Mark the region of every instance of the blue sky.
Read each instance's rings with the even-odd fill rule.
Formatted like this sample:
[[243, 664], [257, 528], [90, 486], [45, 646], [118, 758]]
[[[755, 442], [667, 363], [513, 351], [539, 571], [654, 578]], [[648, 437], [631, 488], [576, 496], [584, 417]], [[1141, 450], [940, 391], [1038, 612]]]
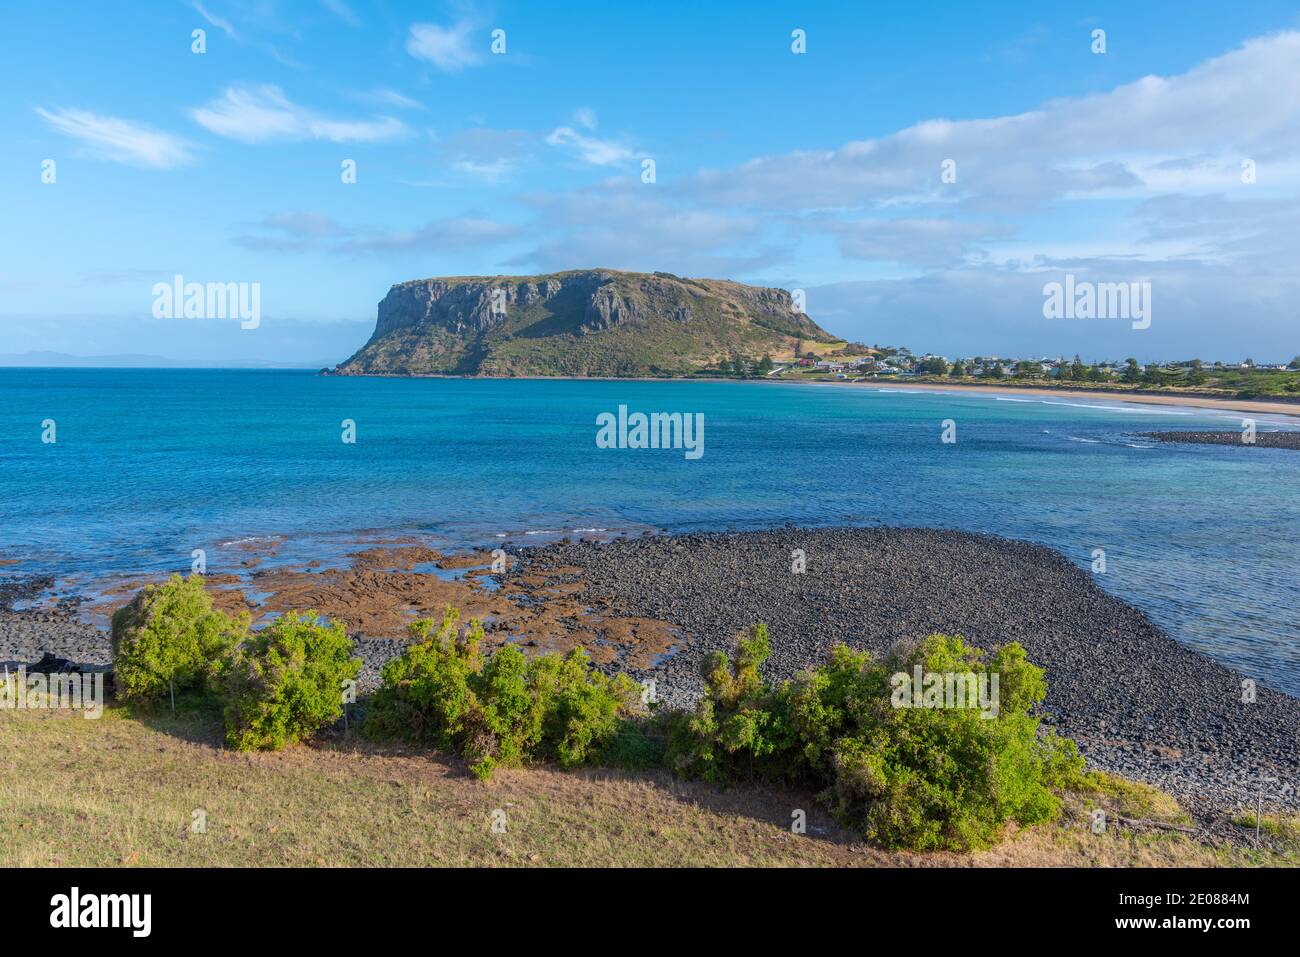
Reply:
[[[842, 336], [944, 353], [1287, 359], [1299, 352], [1300, 7], [1293, 3], [850, 4], [366, 3], [361, 0], [153, 0], [131, 5], [7, 0], [0, 15], [0, 58], [8, 81], [0, 89], [0, 353], [151, 354], [177, 359], [339, 362], [367, 338], [378, 301], [393, 282], [433, 275], [529, 273], [598, 266], [727, 278], [806, 290], [808, 314]], [[1152, 326], [1044, 319], [1041, 287], [1069, 271], [1082, 280], [1152, 282]], [[151, 287], [179, 273], [196, 282], [259, 282], [264, 320], [256, 330], [228, 320], [153, 319]], [[791, 30], [806, 30], [807, 53], [791, 52]], [[206, 30], [206, 53], [192, 53], [192, 30]], [[955, 161], [956, 183], [940, 182], [942, 160]], [[1092, 30], [1105, 29], [1106, 53], [1092, 53]], [[357, 182], [341, 182], [343, 161], [356, 161]], [[1242, 183], [1242, 159], [1256, 163], [1256, 182]], [[505, 30], [505, 53], [492, 53], [492, 31]], [[55, 160], [55, 183], [42, 183], [42, 161]], [[655, 161], [655, 183], [641, 181], [644, 160]]]

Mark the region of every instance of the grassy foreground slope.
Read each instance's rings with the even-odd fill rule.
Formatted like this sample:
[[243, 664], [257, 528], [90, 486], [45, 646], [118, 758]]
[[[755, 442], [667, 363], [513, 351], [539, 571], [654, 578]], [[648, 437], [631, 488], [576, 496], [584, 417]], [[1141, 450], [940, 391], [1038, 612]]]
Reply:
[[[460, 764], [411, 749], [381, 748], [347, 738], [270, 753], [238, 753], [222, 749], [220, 718], [212, 712], [188, 711], [139, 719], [110, 706], [100, 721], [46, 712], [0, 712], [0, 750], [9, 760], [0, 782], [0, 836], [10, 866], [503, 866], [1092, 866], [1096, 865], [1203, 866], [1289, 862], [1272, 855], [1203, 846], [1184, 834], [1113, 827], [1098, 836], [1088, 826], [1091, 807], [1143, 820], [1184, 820], [1172, 800], [1149, 789], [1116, 781], [1107, 793], [1068, 797], [1062, 820], [1015, 835], [993, 850], [969, 855], [892, 853], [858, 844], [835, 827], [811, 794], [741, 785], [724, 791], [705, 784], [674, 781], [667, 773], [567, 772], [545, 768], [500, 771], [490, 782], [479, 782]], [[807, 810], [807, 834], [795, 836], [788, 825], [794, 808]], [[191, 825], [198, 808], [206, 812], [206, 833], [193, 833]], [[504, 811], [505, 833], [492, 831], [495, 811]]]

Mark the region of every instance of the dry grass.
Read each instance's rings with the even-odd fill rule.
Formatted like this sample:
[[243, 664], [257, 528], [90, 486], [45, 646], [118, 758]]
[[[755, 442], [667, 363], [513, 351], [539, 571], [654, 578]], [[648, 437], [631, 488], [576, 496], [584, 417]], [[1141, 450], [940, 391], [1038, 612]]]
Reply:
[[1233, 819], [1233, 823], [1245, 829], [1256, 829], [1281, 843], [1286, 847], [1300, 850], [1300, 815], [1280, 813], [1268, 813], [1258, 816], [1253, 810], [1239, 815]]
[[[1208, 865], [1255, 862], [1243, 851], [1219, 852], [1180, 836], [1133, 834], [1118, 828], [1097, 836], [1088, 829], [1089, 798], [1071, 796], [1061, 823], [1014, 835], [993, 851], [969, 855], [891, 853], [861, 845], [837, 829], [808, 794], [757, 787], [717, 788], [674, 782], [667, 774], [567, 773], [545, 767], [501, 772], [490, 782], [480, 783], [458, 765], [420, 752], [342, 740], [270, 754], [238, 754], [220, 749], [218, 721], [210, 713], [133, 719], [120, 709], [108, 708], [101, 720], [38, 712], [0, 712], [0, 749], [9, 760], [0, 784], [0, 837], [10, 866], [346, 866], [793, 866]], [[807, 810], [808, 834], [790, 833], [791, 812], [798, 807]], [[206, 811], [206, 833], [192, 833], [193, 812]], [[504, 810], [506, 833], [493, 833], [493, 813]], [[1106, 794], [1100, 799], [1124, 802], [1124, 795]]]
[[806, 355], [823, 355], [844, 348], [848, 343], [844, 340], [839, 340], [828, 343], [824, 343], [805, 339], [800, 342], [802, 352]]

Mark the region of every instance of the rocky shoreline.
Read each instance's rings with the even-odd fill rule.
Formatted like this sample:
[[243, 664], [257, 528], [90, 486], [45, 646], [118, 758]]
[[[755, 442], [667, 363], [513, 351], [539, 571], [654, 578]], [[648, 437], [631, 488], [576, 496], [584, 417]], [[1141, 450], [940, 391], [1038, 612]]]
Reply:
[[53, 584], [51, 577], [39, 576], [0, 579], [0, 666], [13, 670], [40, 660], [47, 653], [86, 665], [107, 666], [111, 663], [110, 646], [107, 633], [74, 619], [75, 604], [66, 604], [50, 608], [15, 611], [13, 606], [35, 599]]
[[[759, 620], [770, 626], [773, 648], [766, 675], [779, 681], [820, 662], [836, 641], [881, 653], [893, 643], [939, 631], [959, 634], [986, 650], [1015, 639], [1047, 673], [1049, 722], [1077, 741], [1092, 766], [1169, 790], [1207, 827], [1253, 802], [1263, 780], [1265, 803], [1300, 809], [1295, 787], [1300, 781], [1300, 701], [1260, 685], [1252, 702], [1243, 701], [1243, 677], [1166, 636], [1139, 611], [1104, 592], [1090, 575], [1053, 550], [1025, 542], [953, 531], [912, 528], [786, 528], [772, 531], [626, 538], [609, 541], [567, 541], [516, 550], [512, 570], [492, 581], [482, 573], [425, 593], [412, 586], [431, 576], [407, 568], [376, 577], [373, 556], [352, 572], [264, 573], [289, 577], [284, 603], [316, 607], [356, 622], [401, 620], [393, 605], [376, 615], [374, 602], [399, 588], [410, 591], [410, 614], [431, 614], [443, 599], [488, 611], [490, 642], [514, 641], [541, 651], [584, 645], [602, 668], [654, 680], [658, 698], [670, 706], [689, 707], [701, 692], [700, 666], [713, 650], [731, 651], [735, 636]], [[48, 580], [0, 579], [0, 660], [11, 668], [36, 661], [47, 652], [85, 664], [108, 664], [109, 644], [106, 632], [75, 620], [75, 603], [52, 609], [12, 610], [50, 586]], [[402, 649], [398, 632], [375, 633], [364, 624], [351, 624], [364, 665], [361, 689], [374, 687], [382, 664]], [[451, 555], [442, 564], [470, 561]], [[801, 553], [806, 571], [794, 571]]]
[[1295, 450], [1300, 450], [1300, 430], [1292, 431], [1256, 431], [1253, 443], [1244, 442], [1242, 431], [1161, 431], [1138, 433], [1144, 437], [1166, 443], [1208, 444], [1260, 448], [1281, 448]]
[[[960, 634], [984, 649], [1017, 640], [1047, 673], [1050, 720], [1063, 733], [1075, 739], [1092, 765], [1172, 792], [1200, 819], [1209, 820], [1251, 802], [1265, 776], [1266, 799], [1295, 809], [1300, 772], [1300, 700], [1259, 685], [1254, 703], [1243, 703], [1243, 677], [1174, 641], [1136, 609], [1108, 595], [1082, 570], [1051, 549], [1019, 541], [953, 531], [903, 528], [785, 529], [770, 532], [648, 537], [603, 543], [566, 542], [524, 552], [524, 563], [533, 573], [548, 568], [580, 567], [589, 592], [610, 597], [615, 608], [630, 614], [664, 618], [682, 627], [692, 641], [656, 668], [637, 675], [655, 678], [659, 695], [671, 705], [688, 705], [700, 692], [699, 664], [714, 650], [731, 651], [735, 635], [756, 621], [767, 622], [774, 642], [768, 677], [787, 678], [822, 659], [836, 641], [881, 653], [894, 642], [939, 631]], [[806, 573], [791, 573], [795, 550], [805, 555]]]

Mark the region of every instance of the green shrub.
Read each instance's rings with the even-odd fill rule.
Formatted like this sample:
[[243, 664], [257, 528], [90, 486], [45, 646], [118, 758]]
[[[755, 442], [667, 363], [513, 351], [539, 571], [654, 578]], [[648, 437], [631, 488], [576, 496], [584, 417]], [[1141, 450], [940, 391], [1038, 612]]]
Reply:
[[603, 742], [593, 763], [600, 766], [633, 771], [645, 771], [664, 767], [666, 762], [666, 736], [662, 721], [654, 715], [639, 715], [620, 719], [614, 734]]
[[562, 657], [551, 653], [528, 660], [516, 646], [506, 645], [488, 657], [481, 652], [482, 624], [472, 620], [463, 638], [457, 638], [459, 613], [448, 607], [440, 624], [427, 619], [411, 624], [413, 641], [400, 656], [384, 665], [381, 686], [370, 702], [365, 728], [374, 737], [413, 740], [461, 755], [480, 778], [487, 778], [496, 766], [514, 766], [530, 760], [555, 760], [566, 769], [591, 762], [619, 740], [622, 720], [633, 712], [640, 688], [623, 674], [613, 679], [593, 670], [585, 652], [577, 648]]
[[[1027, 825], [1048, 821], [1059, 813], [1061, 803], [1051, 790], [1082, 769], [1073, 742], [1037, 733], [1040, 719], [1030, 711], [1046, 697], [1043, 671], [1028, 662], [1022, 647], [1014, 642], [999, 649], [985, 663], [983, 651], [967, 646], [961, 638], [936, 634], [910, 649], [891, 653], [882, 663], [864, 662], [861, 686], [850, 679], [843, 722], [829, 750], [830, 779], [825, 799], [839, 820], [888, 847], [963, 850], [996, 844], [1008, 820]], [[881, 681], [902, 673], [909, 681], [918, 665], [924, 673], [968, 675], [998, 681], [998, 700], [992, 714], [975, 707], [897, 707], [879, 691]]]
[[459, 615], [448, 608], [441, 625], [435, 630], [433, 621], [428, 619], [413, 622], [410, 627], [413, 642], [399, 656], [383, 665], [381, 684], [369, 704], [365, 727], [371, 735], [381, 738], [400, 738], [428, 744], [440, 750], [457, 750], [457, 742], [470, 711], [478, 706], [469, 685], [469, 675], [483, 667], [479, 649], [483, 629], [476, 621], [472, 623], [463, 641], [455, 641], [455, 628]]
[[320, 623], [316, 614], [289, 612], [252, 637], [237, 651], [227, 673], [225, 719], [227, 745], [237, 750], [276, 750], [303, 739], [342, 716], [344, 683], [355, 679], [361, 668], [361, 659], [352, 657], [353, 644], [341, 622]]
[[[988, 656], [958, 636], [934, 635], [877, 659], [838, 645], [826, 664], [774, 689], [760, 673], [770, 653], [769, 631], [761, 623], [739, 640], [734, 659], [716, 652], [704, 666], [705, 693], [693, 711], [646, 716], [637, 712], [638, 686], [624, 675], [612, 679], [594, 671], [582, 650], [528, 659], [511, 644], [486, 657], [482, 652], [483, 628], [475, 621], [458, 637], [459, 614], [448, 607], [440, 624], [424, 620], [412, 625], [413, 644], [383, 668], [383, 683], [371, 701], [365, 728], [370, 736], [418, 741], [463, 756], [477, 776], [487, 778], [495, 767], [549, 759], [567, 768], [591, 763], [641, 769], [665, 765], [677, 773], [722, 783], [748, 778], [785, 779], [816, 787], [838, 821], [889, 848], [964, 850], [995, 844], [1010, 821], [1029, 826], [1059, 814], [1060, 803], [1053, 790], [1083, 781], [1083, 763], [1071, 741], [1040, 731], [1035, 710], [1047, 694], [1042, 670], [1029, 663], [1021, 646], [1012, 642]], [[924, 697], [917, 707], [900, 706], [900, 688], [911, 688], [916, 668], [924, 674], [954, 675], [975, 690], [982, 677], [997, 696], [942, 704]]]
[[792, 740], [781, 697], [774, 694], [759, 671], [771, 652], [767, 627], [761, 623], [752, 629], [750, 635], [739, 639], [734, 664], [723, 652], [714, 652], [702, 670], [707, 689], [693, 712], [672, 714], [668, 718], [667, 764], [674, 772], [719, 783], [760, 774], [779, 774], [787, 759]]
[[192, 575], [186, 580], [175, 574], [165, 584], [145, 586], [130, 603], [112, 615], [111, 643], [116, 693], [123, 701], [153, 701], [167, 696], [170, 690], [215, 690], [231, 652], [247, 630], [247, 617], [234, 620], [214, 609], [200, 576]]
[[[1027, 825], [1048, 820], [1059, 812], [1059, 800], [1050, 789], [1078, 779], [1083, 766], [1072, 741], [1038, 733], [1039, 718], [1030, 712], [1047, 693], [1042, 670], [1029, 663], [1021, 646], [1009, 643], [988, 658], [959, 638], [937, 634], [876, 661], [867, 653], [836, 646], [828, 663], [773, 691], [758, 672], [768, 653], [767, 630], [760, 625], [739, 642], [736, 665], [716, 654], [705, 670], [706, 691], [693, 714], [670, 718], [668, 760], [674, 771], [723, 782], [754, 774], [800, 780], [822, 789], [821, 797], [840, 822], [889, 848], [963, 850], [995, 844], [1009, 820]], [[911, 685], [916, 667], [924, 674], [955, 674], [998, 679], [996, 706], [982, 711], [977, 707], [899, 706], [898, 688]]]
[[[583, 649], [575, 648], [563, 657], [554, 654], [538, 656], [527, 663], [528, 682], [536, 707], [542, 715], [542, 735], [534, 756], [557, 760], [563, 768], [573, 768], [587, 763], [595, 756], [595, 752], [617, 732], [621, 718], [632, 712], [640, 698], [640, 686], [624, 674], [612, 678], [592, 669], [590, 659]], [[501, 651], [518, 651], [511, 646]]]

